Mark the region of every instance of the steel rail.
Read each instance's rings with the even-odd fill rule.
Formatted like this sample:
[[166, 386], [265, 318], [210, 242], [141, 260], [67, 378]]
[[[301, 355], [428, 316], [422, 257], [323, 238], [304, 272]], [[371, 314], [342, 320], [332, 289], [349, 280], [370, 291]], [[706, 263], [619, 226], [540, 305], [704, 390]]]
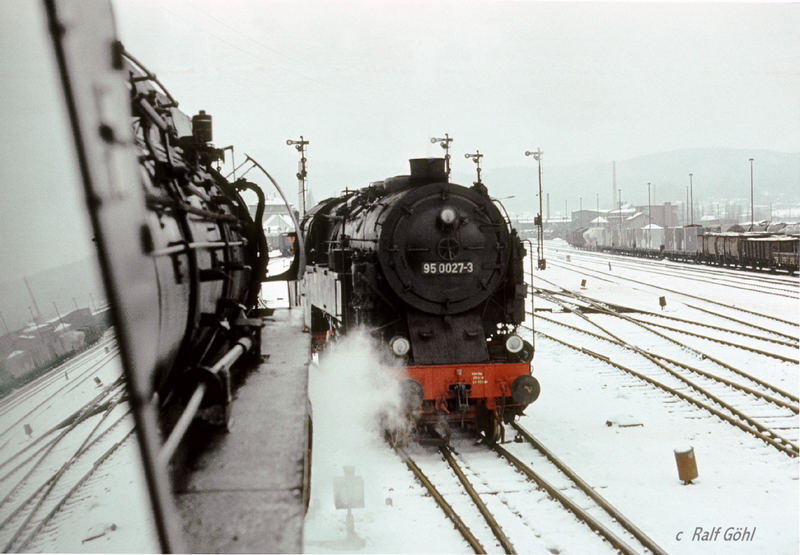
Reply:
[[[44, 503], [59, 481], [79, 458], [89, 451], [89, 449], [96, 445], [116, 426], [130, 415], [130, 411], [126, 411], [93, 440], [91, 436], [99, 429], [103, 422], [111, 413], [114, 407], [109, 407], [99, 423], [94, 426], [82, 443], [70, 458], [62, 464], [60, 468], [42, 484], [26, 499], [0, 523], [0, 529], [4, 528], [31, 503], [38, 497], [40, 497], [35, 506], [30, 510], [20, 526], [4, 548], [4, 552], [12, 551], [13, 544], [17, 541], [31, 521], [38, 510]], [[42, 458], [47, 457], [46, 452]], [[134, 431], [132, 429], [128, 434]], [[24, 479], [28, 478], [27, 474]]]
[[[800, 345], [797, 338], [794, 338], [794, 342], [789, 342], [765, 336], [751, 334], [743, 331], [717, 326], [702, 322], [690, 320], [656, 312], [635, 308], [614, 303], [615, 306], [628, 311], [643, 315], [684, 323], [695, 325], [746, 337], [754, 339], [778, 344], [796, 349], [800, 349]], [[581, 293], [581, 297], [597, 302], [603, 302], [593, 297]], [[547, 291], [553, 294], [561, 294], [561, 291]], [[735, 322], [750, 326], [750, 324], [736, 320]]]
[[[727, 341], [722, 339], [716, 338], [693, 332], [672, 327], [664, 324], [660, 324], [652, 322], [647, 322], [644, 324], [654, 326], [674, 332], [692, 336], [718, 343], [724, 345], [745, 350], [764, 356], [795, 364], [800, 364], [800, 360], [748, 346]], [[634, 318], [638, 322], [642, 321]]]
[[797, 343], [799, 338], [795, 335], [790, 335], [768, 328], [767, 328], [742, 320], [736, 318], [694, 305], [686, 303], [686, 306], [695, 310], [719, 317], [763, 331], [789, 339]]
[[[746, 386], [711, 373], [656, 353], [650, 353], [655, 357], [659, 359], [717, 381], [726, 385], [757, 397], [776, 405], [791, 410], [796, 413], [800, 413], [800, 406], [787, 402]], [[536, 317], [548, 322], [609, 342], [616, 345], [622, 345], [614, 340], [584, 329], [540, 315]], [[774, 392], [791, 399], [798, 400], [790, 394], [782, 390], [748, 375], [743, 376]]]
[[[615, 316], [628, 322], [643, 328], [651, 333], [676, 345], [692, 352], [703, 359], [709, 360], [720, 366], [729, 370], [734, 373], [751, 380], [758, 384], [797, 402], [798, 400], [797, 396], [782, 390], [758, 379], [744, 371], [739, 369], [708, 354], [667, 336], [651, 328], [646, 324], [640, 321], [610, 309], [604, 305], [590, 300], [583, 300], [595, 308], [609, 315]], [[580, 311], [572, 310], [572, 312], [578, 315], [594, 326], [615, 339], [619, 342], [630, 346], [631, 349], [639, 351], [648, 359], [650, 354], [642, 351], [636, 346], [624, 341], [584, 315]], [[582, 300], [587, 298], [579, 294], [565, 290], [562, 290], [567, 294]], [[551, 302], [560, 303], [560, 301], [550, 298]]]
[[[797, 290], [785, 289], [780, 286], [783, 284], [765, 284], [759, 289], [744, 286], [743, 282], [729, 276], [719, 276], [718, 281], [713, 281], [710, 277], [706, 276], [701, 277], [688, 275], [687, 272], [665, 270], [656, 265], [657, 269], [647, 269], [648, 273], [660, 275], [668, 277], [677, 277], [691, 279], [698, 282], [714, 284], [741, 290], [757, 292], [758, 293], [791, 298], [796, 300], [800, 299]], [[621, 267], [641, 271], [642, 268], [630, 263], [620, 261], [616, 264]]]
[[[125, 383], [121, 380], [112, 384], [85, 405], [70, 414], [59, 422], [43, 432], [39, 433], [38, 437], [8, 457], [0, 463], [0, 471], [27, 452], [32, 450], [41, 443], [45, 443], [36, 450], [36, 451], [3, 475], [0, 475], [0, 483], [37, 455], [65, 434], [64, 430], [68, 432], [94, 414], [94, 412], [113, 401], [103, 401], [114, 394], [113, 390], [124, 387]], [[58, 436], [45, 442], [46, 439], [58, 430], [63, 430]]]
[[507, 554], [516, 554], [517, 552], [511, 542], [484, 503], [475, 489], [469, 481], [454, 458], [450, 449], [445, 446], [441, 446], [440, 451], [445, 459], [449, 464], [470, 497], [482, 515], [502, 547]]
[[[777, 441], [788, 447], [788, 449], [779, 449], [793, 456], [800, 454], [800, 446], [760, 423], [689, 379], [658, 361], [653, 355], [637, 346], [625, 341], [579, 312], [574, 312], [617, 341], [621, 347], [634, 351], [699, 393], [727, 410], [763, 434], [769, 434]], [[652, 329], [642, 326], [657, 335], [690, 350], [694, 351], [726, 368], [734, 368], [708, 355], [703, 354]], [[605, 310], [609, 313], [623, 319], [629, 320], [626, 316]]]
[[121, 440], [115, 443], [108, 449], [94, 462], [92, 466], [70, 489], [59, 501], [42, 519], [31, 533], [17, 547], [17, 551], [23, 551], [30, 543], [43, 529], [73, 495], [126, 441], [135, 433], [135, 428], [132, 428]]
[[[666, 287], [645, 282], [631, 278], [620, 276], [599, 270], [582, 268], [582, 271], [594, 272], [603, 275], [609, 275], [618, 279], [629, 281], [659, 290], [671, 292], [676, 294], [732, 309], [779, 322], [785, 324], [800, 328], [800, 324], [781, 319], [773, 316], [753, 311], [739, 307], [733, 307], [728, 304], [708, 299]], [[578, 271], [557, 262], [552, 263], [556, 265], [568, 270], [578, 272]], [[765, 330], [780, 335], [784, 335], [772, 330]]]
[[672, 321], [689, 324], [737, 335], [752, 339], [773, 343], [789, 347], [795, 349], [800, 349], [800, 344], [796, 343], [792, 343], [770, 337], [752, 334], [743, 331], [731, 329], [702, 322], [690, 320], [673, 316], [643, 310], [639, 310], [638, 313], [643, 315], [665, 319]]
[[528, 478], [534, 482], [569, 511], [609, 542], [614, 548], [628, 555], [633, 555], [638, 552], [634, 549], [605, 526], [591, 516], [579, 506], [556, 488], [550, 484], [528, 466], [498, 444], [491, 447], [501, 456], [505, 458]]
[[409, 469], [431, 495], [440, 507], [473, 549], [476, 554], [487, 554], [486, 550], [440, 493], [404, 449], [396, 445], [393, 445], [389, 438], [385, 438]]
[[[602, 361], [657, 387], [703, 409], [763, 441], [780, 451], [792, 457], [798, 457], [797, 447], [787, 440], [783, 438], [779, 441], [731, 416], [691, 396], [681, 392], [655, 379], [615, 362], [611, 358], [581, 347], [576, 346], [537, 330], [534, 333]], [[772, 435], [780, 437], [772, 432], [768, 432]], [[727, 406], [725, 410], [730, 410]]]
[[667, 553], [630, 520], [626, 517], [609, 502], [598, 493], [569, 467], [559, 459], [527, 430], [517, 423], [512, 423], [512, 427], [529, 443], [540, 452], [563, 473], [571, 480], [587, 495], [592, 499], [617, 521], [643, 545], [654, 554], [663, 555]]
[[671, 269], [688, 274], [705, 274], [718, 276], [720, 275], [728, 279], [735, 279], [760, 282], [771, 285], [792, 286], [797, 287], [800, 283], [789, 275], [768, 275], [761, 271], [755, 272], [751, 270], [726, 267], [718, 267], [707, 265], [691, 265], [687, 263], [670, 260], [671, 266], [666, 266], [662, 263], [650, 258], [637, 257], [583, 249], [579, 249], [575, 252], [569, 254], [586, 259], [608, 262], [610, 257], [615, 263], [629, 267], [642, 266], [652, 266]]
[[61, 371], [70, 371], [88, 362], [95, 364], [97, 360], [91, 361], [92, 357], [98, 359], [110, 353], [101, 352], [98, 348], [107, 346], [113, 342], [114, 354], [118, 353], [114, 337], [106, 339], [101, 339], [81, 351], [73, 357], [67, 359], [37, 378], [25, 384], [20, 388], [0, 399], [0, 417], [26, 403], [33, 397], [47, 388], [52, 386], [63, 375]]

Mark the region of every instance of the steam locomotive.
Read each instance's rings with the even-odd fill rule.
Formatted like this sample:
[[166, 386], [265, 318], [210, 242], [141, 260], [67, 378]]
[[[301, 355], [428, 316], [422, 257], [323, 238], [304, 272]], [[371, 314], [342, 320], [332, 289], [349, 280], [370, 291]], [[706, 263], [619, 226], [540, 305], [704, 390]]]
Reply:
[[[223, 159], [223, 152], [212, 145], [212, 118], [203, 111], [191, 118], [178, 109], [177, 103], [152, 75], [131, 56], [124, 53], [133, 119], [133, 138], [139, 153], [141, 179], [147, 211], [141, 230], [142, 245], [149, 261], [150, 282], [159, 284], [147, 307], [141, 307], [155, 333], [155, 374], [150, 378], [164, 415], [164, 408], [185, 406], [198, 385], [202, 384], [202, 405], [227, 408], [230, 397], [229, 364], [217, 364], [229, 353], [235, 352], [237, 356], [260, 353], [260, 320], [256, 318], [260, 284], [266, 273], [269, 252], [263, 230], [250, 216], [247, 205], [239, 193], [246, 188], [260, 193], [256, 185], [244, 180], [230, 182], [213, 166]], [[259, 222], [264, 202], [262, 193], [256, 213]]]
[[305, 323], [317, 349], [333, 338], [359, 327], [367, 329], [380, 344], [386, 365], [404, 367], [403, 397], [407, 413], [416, 426], [448, 436], [451, 424], [457, 422], [483, 432], [488, 442], [497, 441], [502, 433], [501, 421], [509, 422], [538, 397], [541, 386], [531, 374], [532, 346], [515, 332], [524, 319], [527, 290], [523, 275], [524, 245], [480, 182], [469, 188], [449, 182], [443, 158], [412, 159], [410, 175], [392, 177], [320, 202], [308, 212], [301, 225], [307, 264], [302, 282]]

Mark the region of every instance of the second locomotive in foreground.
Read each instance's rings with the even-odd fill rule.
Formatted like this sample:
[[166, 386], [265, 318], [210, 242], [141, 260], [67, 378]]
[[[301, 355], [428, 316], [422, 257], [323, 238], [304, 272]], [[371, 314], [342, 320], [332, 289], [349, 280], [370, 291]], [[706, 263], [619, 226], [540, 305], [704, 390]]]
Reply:
[[524, 248], [519, 238], [480, 183], [471, 188], [449, 183], [442, 159], [411, 159], [411, 175], [393, 177], [324, 201], [310, 210], [302, 223], [307, 265], [303, 282], [305, 319], [318, 346], [329, 338], [362, 326], [381, 342], [387, 365], [406, 367], [404, 387], [406, 409], [422, 427], [458, 422], [477, 426], [491, 443], [499, 438], [501, 421], [510, 421], [538, 397], [540, 386], [531, 375], [532, 346], [516, 334], [516, 328], [524, 319], [527, 288], [523, 275]]

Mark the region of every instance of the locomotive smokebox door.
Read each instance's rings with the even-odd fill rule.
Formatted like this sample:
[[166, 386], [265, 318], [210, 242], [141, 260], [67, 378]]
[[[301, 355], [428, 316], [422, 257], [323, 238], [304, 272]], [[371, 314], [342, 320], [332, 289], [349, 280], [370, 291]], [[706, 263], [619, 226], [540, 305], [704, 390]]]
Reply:
[[354, 474], [354, 466], [344, 466], [344, 476], [334, 478], [334, 499], [336, 509], [343, 509], [364, 508], [364, 487], [363, 478]]

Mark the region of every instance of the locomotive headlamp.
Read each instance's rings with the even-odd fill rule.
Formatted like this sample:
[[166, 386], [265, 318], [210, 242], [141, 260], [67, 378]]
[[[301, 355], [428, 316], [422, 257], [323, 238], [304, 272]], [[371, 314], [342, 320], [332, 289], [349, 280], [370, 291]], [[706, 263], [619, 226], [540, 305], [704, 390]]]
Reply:
[[393, 353], [398, 357], [406, 355], [410, 349], [410, 343], [408, 339], [404, 337], [400, 336], [396, 336], [391, 339], [389, 343]]
[[416, 410], [422, 405], [424, 397], [424, 391], [422, 385], [417, 381], [413, 379], [405, 379], [401, 384], [401, 391], [404, 407], [407, 410]]
[[524, 342], [522, 338], [517, 335], [511, 335], [506, 339], [505, 346], [507, 351], [514, 354], [518, 353], [522, 350], [524, 346]]
[[442, 223], [446, 225], [450, 225], [454, 224], [456, 220], [458, 215], [455, 209], [451, 207], [446, 207], [441, 210], [439, 217]]

